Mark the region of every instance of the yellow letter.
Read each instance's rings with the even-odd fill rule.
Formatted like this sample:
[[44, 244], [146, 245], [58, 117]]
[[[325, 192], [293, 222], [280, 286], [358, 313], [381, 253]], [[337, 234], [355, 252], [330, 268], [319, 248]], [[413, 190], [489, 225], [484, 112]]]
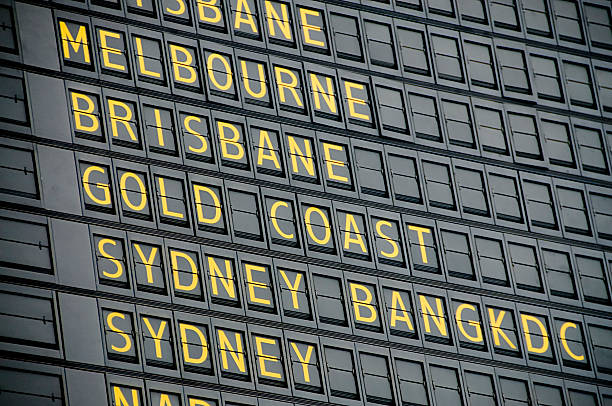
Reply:
[[[354, 283], [350, 283], [351, 296], [356, 320], [367, 323], [373, 323], [377, 318], [377, 311], [374, 305], [371, 304], [373, 297], [370, 291], [366, 286], [359, 284]], [[358, 291], [359, 291], [366, 295], [364, 300], [358, 300]], [[362, 308], [366, 309], [370, 313], [367, 317], [362, 314]]]
[[224, 330], [217, 330], [218, 334], [219, 343], [219, 347], [221, 351], [223, 369], [228, 370], [229, 368], [227, 352], [229, 352], [239, 370], [244, 373], [246, 371], [246, 367], [244, 355], [242, 347], [242, 339], [240, 333], [234, 333], [236, 341], [236, 349], [234, 349], [230, 341], [226, 335]]
[[497, 346], [501, 346], [500, 337], [513, 349], [517, 348], [515, 344], [514, 344], [500, 327], [504, 318], [506, 311], [500, 310], [496, 318], [494, 309], [488, 308], [489, 315], [491, 327], [492, 332], [494, 340], [494, 344]]
[[189, 115], [185, 117], [183, 122], [185, 128], [187, 132], [199, 139], [202, 144], [200, 148], [195, 149], [189, 144], [188, 148], [191, 152], [198, 153], [203, 153], [207, 151], [208, 147], [208, 143], [206, 137], [199, 133], [194, 130], [190, 127], [190, 123], [193, 121], [200, 123], [201, 119], [198, 117]]
[[[117, 124], [122, 124], [129, 134], [131, 140], [137, 141], [137, 137], [132, 128], [129, 124], [129, 122], [133, 117], [133, 111], [127, 103], [122, 102], [118, 100], [109, 99], [107, 100], [108, 104], [111, 124], [111, 131], [114, 137], [119, 137], [118, 131]], [[118, 107], [122, 108], [125, 112], [125, 116], [119, 116], [116, 109]]]
[[[244, 157], [245, 153], [244, 149], [242, 145], [239, 141], [240, 137], [240, 133], [238, 129], [233, 124], [221, 121], [217, 121], [218, 128], [221, 147], [222, 156], [229, 159], [238, 160], [242, 159]], [[237, 149], [237, 153], [230, 153], [228, 150], [228, 144], [233, 146]], [[227, 129], [233, 133], [233, 137], [227, 137], [225, 130]]]
[[160, 393], [160, 397], [159, 406], [173, 406], [170, 399], [169, 394], [165, 393]]
[[151, 251], [148, 258], [146, 258], [139, 244], [135, 243], [134, 246], [142, 262], [145, 266], [145, 268], [147, 275], [147, 283], [154, 283], [152, 272], [152, 266], [154, 262], [157, 252], [157, 247], [152, 247]]
[[[346, 250], [350, 248], [350, 244], [354, 243], [358, 244], [362, 252], [367, 253], [366, 245], [363, 239], [361, 231], [358, 227], [355, 219], [353, 215], [349, 213], [346, 213], [346, 217], [344, 235], [344, 249]], [[353, 239], [352, 234], [356, 235]]]
[[[275, 66], [274, 68], [276, 81], [280, 99], [282, 103], [286, 103], [285, 91], [288, 90], [293, 96], [296, 102], [299, 107], [303, 107], [303, 104], [296, 89], [298, 84], [298, 79], [294, 72], [286, 68]], [[283, 73], [289, 76], [291, 80], [290, 82], [283, 82]]]
[[255, 340], [260, 370], [262, 375], [273, 378], [280, 379], [282, 378], [281, 374], [277, 372], [268, 371], [266, 368], [266, 361], [279, 363], [280, 362], [275, 356], [265, 354], [262, 347], [262, 344], [270, 344], [272, 345], [277, 344], [277, 340], [262, 337], [258, 336], [255, 336]]
[[257, 165], [263, 165], [264, 160], [272, 161], [274, 165], [277, 169], [281, 169], [277, 151], [275, 151], [269, 136], [268, 132], [265, 130], [259, 130], [260, 135], [258, 149], [258, 156]]
[[[99, 128], [99, 118], [94, 113], [95, 105], [92, 99], [87, 95], [72, 91], [71, 94], [72, 104], [75, 121], [75, 126], [77, 130], [88, 132], [96, 132]], [[86, 125], [82, 123], [83, 116], [91, 120], [91, 125]], [[79, 101], [84, 101], [87, 106], [85, 109], [79, 108]]]
[[[179, 323], [179, 325], [184, 361], [188, 363], [196, 364], [200, 364], [204, 362], [207, 358], [208, 354], [208, 345], [204, 333], [199, 329], [195, 326], [188, 324], [183, 323]], [[202, 354], [197, 358], [193, 358], [189, 353], [189, 344], [193, 344], [195, 343], [188, 342], [186, 334], [188, 330], [189, 331], [194, 332], [198, 337], [200, 341], [200, 346], [202, 350]]]
[[428, 263], [426, 251], [426, 247], [424, 243], [424, 239], [423, 234], [425, 233], [429, 234], [431, 232], [430, 229], [416, 226], [409, 225], [408, 228], [409, 230], [416, 231], [418, 235], [418, 240], [420, 248], [423, 263]]
[[[189, 50], [183, 47], [176, 45], [170, 44], [169, 46], [171, 54], [171, 59], [173, 68], [174, 78], [176, 81], [190, 84], [196, 82], [197, 78], [197, 73], [194, 67], [190, 66], [193, 61], [193, 57]], [[185, 77], [181, 75], [181, 69], [182, 69], [188, 72], [188, 76]], [[184, 61], [179, 61], [179, 53], [184, 56]], [[182, 3], [183, 0], [177, 0]]]
[[[414, 328], [409, 314], [399, 292], [397, 291], [392, 291], [392, 300], [391, 309], [392, 307], [391, 316], [391, 327], [396, 327], [396, 321], [401, 321], [405, 322], [407, 326], [410, 330], [414, 330]], [[402, 315], [398, 315], [398, 309], [401, 310]]]
[[[241, 23], [246, 23], [251, 29], [252, 33], [257, 33], [257, 26], [254, 17], [254, 13], [251, 11], [247, 0], [237, 0], [235, 21], [234, 26], [235, 29], [240, 29]], [[243, 17], [244, 14], [247, 17]]]
[[321, 110], [321, 103], [320, 99], [323, 98], [330, 111], [335, 114], [337, 110], [336, 103], [332, 78], [324, 75], [326, 86], [326, 88], [323, 87], [316, 74], [310, 72], [310, 78], [314, 100], [316, 110]]
[[170, 9], [169, 7], [166, 7], [166, 11], [171, 14], [176, 15], [181, 15], [185, 12], [186, 8], [186, 6], [183, 0], [176, 0], [179, 6], [177, 10]]
[[565, 322], [561, 327], [559, 332], [560, 340], [565, 351], [570, 357], [577, 361], [583, 361], [586, 357], [583, 355], [575, 355], [569, 347], [566, 337], [566, 330], [569, 328], [574, 328], [574, 329], [578, 328], [576, 324], [572, 322]]
[[[210, 80], [217, 89], [221, 91], [225, 91], [231, 88], [233, 80], [232, 79], [232, 72], [231, 67], [228, 60], [223, 56], [217, 53], [210, 53], [207, 58], [207, 72]], [[223, 85], [219, 83], [215, 75], [215, 71], [213, 67], [214, 60], [220, 60], [225, 70], [225, 82]]]
[[289, 21], [287, 4], [280, 3], [282, 17], [279, 15], [269, 0], [265, 0], [265, 7], [267, 18], [270, 36], [275, 38], [276, 34], [275, 27], [275, 22], [284, 37], [288, 40], [292, 39], [291, 33], [291, 29]]
[[165, 145], [164, 135], [163, 130], [164, 127], [161, 121], [161, 113], [159, 109], [154, 109], [155, 129], [156, 127], [158, 145], [163, 148]]
[[309, 369], [308, 369], [311, 356], [312, 356], [314, 347], [309, 345], [305, 357], [300, 353], [297, 345], [293, 342], [290, 343], [294, 351], [297, 356], [302, 368], [305, 382], [310, 382]]
[[112, 278], [120, 278], [123, 274], [123, 266], [121, 262], [117, 259], [105, 251], [104, 247], [107, 243], [115, 246], [117, 245], [116, 241], [108, 238], [105, 238], [98, 241], [98, 250], [103, 258], [105, 258], [112, 262], [116, 266], [117, 270], [115, 273], [109, 273], [105, 270], [102, 272], [105, 277]]
[[189, 406], [211, 406], [209, 403], [203, 400], [195, 398], [189, 398]]
[[138, 390], [134, 388], [130, 389], [131, 394], [132, 398], [132, 403], [130, 404], [128, 400], [124, 396], [122, 392], [120, 387], [116, 386], [113, 386], [114, 402], [114, 406], [139, 406], [139, 398], [140, 398]]
[[87, 167], [83, 174], [82, 179], [83, 185], [86, 192], [90, 199], [96, 203], [102, 205], [107, 205], [111, 204], [111, 200], [110, 189], [108, 184], [104, 184], [96, 183], [94, 186], [103, 191], [104, 197], [103, 199], [100, 199], [95, 196], [91, 190], [91, 183], [89, 182], [89, 178], [92, 172], [106, 173], [105, 172], [104, 168], [97, 166], [91, 166]]
[[211, 278], [212, 290], [214, 295], [218, 295], [217, 279], [220, 278], [225, 290], [231, 298], [236, 298], [233, 276], [232, 268], [230, 260], [226, 259], [224, 260], [225, 270], [225, 274], [224, 276], [217, 264], [212, 257], [208, 257], [208, 261], [209, 273]]
[[115, 318], [119, 318], [123, 320], [125, 319], [125, 315], [121, 313], [117, 312], [112, 312], [107, 315], [107, 324], [110, 330], [116, 333], [124, 339], [125, 343], [123, 347], [118, 347], [114, 345], [111, 345], [111, 348], [115, 351], [123, 353], [124, 352], [128, 352], [132, 347], [132, 341], [130, 335], [118, 328], [114, 326], [113, 321]]
[[67, 25], [64, 21], [59, 21], [60, 33], [62, 40], [63, 51], [65, 59], [70, 59], [70, 46], [76, 54], [83, 45], [84, 59], [87, 64], [91, 64], [89, 53], [87, 33], [87, 29], [85, 25], [79, 25], [78, 31], [75, 39], [70, 32]]
[[364, 89], [364, 85], [357, 83], [346, 81], [344, 81], [345, 89], [347, 97], [347, 101], [349, 110], [349, 115], [355, 118], [358, 118], [366, 121], [370, 121], [369, 115], [358, 113], [355, 109], [355, 104], [367, 105], [366, 101], [362, 99], [359, 99], [352, 95], [352, 89]]
[[[120, 189], [122, 198], [125, 204], [131, 209], [135, 211], [139, 211], [143, 210], [146, 205], [147, 201], [146, 187], [139, 176], [132, 172], [124, 172], [120, 179]], [[140, 201], [137, 205], [133, 204], [129, 199], [128, 190], [126, 186], [127, 181], [129, 178], [134, 179], [138, 186], [138, 191], [141, 196]]]
[[284, 270], [279, 270], [284, 281], [289, 289], [292, 299], [292, 304], [295, 309], [299, 309], [299, 305], [298, 296], [299, 288], [302, 278], [302, 273], [296, 273], [296, 277], [293, 283], [289, 280]]
[[[219, 196], [210, 188], [202, 185], [194, 184], [193, 187], [196, 204], [198, 222], [206, 224], [214, 224], [218, 222], [221, 218], [222, 213], [221, 208], [221, 204]], [[202, 203], [201, 192], [205, 192], [212, 198], [214, 205], [214, 216], [211, 218], [206, 218], [204, 214], [204, 206]]]
[[[537, 317], [531, 315], [521, 314], [521, 319], [526, 345], [529, 352], [540, 354], [544, 353], [548, 350], [549, 346], [549, 341], [548, 334], [544, 325]], [[529, 321], [530, 321], [536, 324], [540, 330], [542, 339], [542, 345], [539, 347], [534, 347], [531, 338], [531, 334], [529, 330]]]
[[435, 298], [436, 309], [435, 313], [425, 296], [419, 295], [420, 302], [422, 311], [422, 315], [426, 332], [431, 333], [431, 329], [429, 320], [430, 316], [437, 327], [441, 335], [447, 336], [446, 323], [444, 315], [442, 302], [440, 298]]
[[269, 271], [264, 267], [256, 265], [250, 264], [245, 264], [245, 267], [249, 297], [252, 302], [257, 303], [269, 305], [270, 303], [269, 299], [260, 298], [256, 296], [255, 292], [255, 288], [269, 290], [269, 287], [262, 283], [255, 281], [252, 274], [253, 271], [265, 273]]
[[[217, 5], [217, 0], [197, 0], [197, 4], [199, 15], [199, 20], [203, 22], [213, 23], [213, 24], [218, 22], [222, 20], [222, 15], [220, 9]], [[213, 17], [206, 17], [206, 9], [212, 11], [214, 15]]]
[[289, 234], [282, 231], [279, 225], [276, 217], [276, 213], [277, 209], [281, 206], [289, 208], [289, 203], [282, 201], [277, 201], [271, 206], [270, 213], [270, 217], [274, 228], [279, 235], [284, 238], [289, 239], [294, 239], [294, 233]]
[[267, 94], [266, 79], [264, 69], [264, 64], [256, 63], [258, 71], [258, 79], [256, 80], [260, 85], [259, 92], [254, 92], [251, 88], [248, 73], [247, 65], [245, 60], [240, 60], [241, 64], [242, 78], [243, 84], [248, 94], [257, 99], [263, 98]]
[[115, 69], [122, 71], [126, 71], [126, 66], [118, 64], [111, 62], [109, 55], [111, 54], [118, 55], [123, 55], [123, 51], [119, 49], [112, 48], [108, 45], [107, 40], [108, 37], [113, 38], [120, 39], [122, 34], [101, 29], [99, 29], [98, 33], [100, 40], [100, 45], [102, 56], [103, 66], [110, 68]]
[[[305, 221], [307, 230], [309, 235], [312, 240], [318, 244], [323, 245], [327, 244], [330, 240], [331, 236], [331, 230], [328, 218], [322, 210], [313, 206], [309, 206], [305, 212]], [[318, 238], [313, 231], [312, 226], [310, 219], [313, 212], [315, 212], [321, 217], [324, 224], [325, 234], [323, 238]]]
[[375, 226], [377, 234], [383, 239], [393, 246], [393, 250], [389, 253], [385, 252], [381, 250], [380, 253], [383, 256], [387, 258], [396, 258], [399, 254], [399, 247], [396, 241], [393, 240], [382, 232], [381, 229], [382, 226], [392, 227], [392, 223], [388, 221], [384, 220], [377, 221]]
[[333, 160], [331, 156], [330, 150], [340, 151], [344, 151], [344, 147], [338, 145], [322, 142], [327, 171], [329, 178], [335, 180], [342, 182], [349, 183], [349, 178], [335, 174], [333, 170], [334, 166], [345, 167], [345, 163], [341, 161]]
[[[184, 215], [181, 213], [173, 212], [168, 209], [167, 198], [168, 198], [165, 187], [165, 180], [161, 177], [157, 178], [158, 182], [160, 195], [162, 206], [162, 213], [168, 216], [183, 219]], [[177, 196], [171, 196], [174, 198], [180, 198]]]
[[155, 347], [155, 353], [157, 358], [162, 358], [161, 340], [163, 336], [163, 333], [167, 324], [167, 322], [163, 320], [161, 322], [158, 330], [155, 331], [148, 318], [144, 317], [143, 316], [143, 320], [153, 339]]
[[304, 41], [308, 44], [323, 47], [326, 45], [322, 42], [311, 38], [311, 31], [318, 32], [322, 31], [322, 27], [316, 26], [309, 24], [307, 19], [309, 15], [312, 16], [317, 16], [321, 14], [317, 11], [308, 9], [300, 8], [300, 15], [302, 28], [304, 37]]
[[304, 138], [304, 144], [305, 152], [302, 151], [293, 136], [288, 136], [288, 140], [291, 158], [293, 172], [299, 174], [299, 170], [297, 162], [297, 157], [299, 157], [302, 164], [310, 176], [315, 176], [315, 170], [313, 156], [311, 147], [310, 140]]
[[463, 303], [457, 307], [455, 317], [458, 327], [461, 333], [469, 340], [473, 342], [479, 343], [483, 342], [482, 332], [480, 323], [478, 321], [470, 320], [467, 321], [468, 324], [476, 328], [476, 336], [472, 336], [467, 333], [463, 324], [462, 313], [466, 308], [475, 312], [477, 311], [474, 305]]
[[[196, 288], [198, 281], [198, 272], [197, 267], [190, 255], [182, 251], [170, 250], [172, 269], [175, 289], [186, 291], [190, 291]], [[192, 279], [189, 285], [183, 285], [180, 283], [179, 272], [177, 271], [178, 267], [178, 259], [179, 257], [187, 261], [191, 270], [191, 275]]]
[[144, 75], [149, 76], [156, 78], [161, 78], [161, 74], [158, 72], [148, 70], [145, 65], [145, 56], [143, 50], [142, 43], [142, 39], [139, 37], [134, 37], [135, 42], [137, 50], [137, 58], [140, 72]]

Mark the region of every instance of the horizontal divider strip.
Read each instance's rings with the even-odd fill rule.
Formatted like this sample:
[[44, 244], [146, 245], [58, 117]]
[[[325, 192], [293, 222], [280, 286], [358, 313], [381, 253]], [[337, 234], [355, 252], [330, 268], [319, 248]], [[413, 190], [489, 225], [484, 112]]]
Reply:
[[[238, 175], [150, 158], [136, 156], [125, 153], [47, 139], [37, 136], [25, 135], [27, 141], [59, 148], [138, 163], [148, 165], [154, 165], [162, 168], [171, 169], [244, 183], [294, 193], [311, 196], [373, 208], [430, 219], [436, 220], [510, 234], [527, 237], [607, 252], [612, 252], [612, 245], [592, 243], [560, 237], [524, 230], [520, 230], [505, 226], [496, 225], [458, 218], [441, 214], [412, 209], [345, 196], [322, 191], [316, 191], [295, 186], [277, 183], [264, 180], [251, 178]], [[0, 136], [24, 141], [24, 135], [8, 131]]]
[[[535, 47], [603, 61], [608, 61], [609, 56], [603, 53], [588, 51], [583, 50], [566, 46], [555, 45], [550, 43], [529, 39], [519, 37], [497, 32], [475, 28], [438, 20], [409, 14], [401, 11], [389, 10], [377, 7], [365, 5], [358, 2], [339, 0], [319, 0], [323, 3], [350, 9], [362, 11], [398, 19], [452, 30], [454, 31], [477, 35], [489, 38], [497, 38], [507, 40], [511, 40]], [[144, 27], [166, 28], [140, 21], [101, 12], [93, 11], [82, 8], [70, 6], [62, 3], [48, 2], [37, 0], [16, 0], [22, 3], [26, 3], [44, 7], [69, 11], [76, 11], [82, 14], [90, 14], [119, 22], [128, 21], [132, 24]], [[213, 38], [221, 43], [234, 46], [232, 42], [209, 36], [205, 36], [199, 35], [199, 37], [207, 39]], [[166, 29], [170, 32], [183, 34], [193, 36], [193, 33], [184, 32], [176, 29]], [[239, 45], [244, 48], [244, 43]]]
[[[161, 26], [132, 19], [79, 8], [61, 4], [52, 4], [35, 0], [19, 0], [23, 2], [57, 10], [76, 12], [82, 15], [104, 19], [118, 23], [181, 36], [192, 39], [209, 41], [237, 49], [242, 49], [261, 54], [281, 57], [290, 60], [311, 63], [342, 70], [351, 71], [363, 75], [388, 79], [430, 89], [444, 91], [466, 96], [475, 96], [487, 100], [524, 106], [534, 107], [539, 111], [585, 119], [608, 124], [612, 124], [612, 118], [583, 113], [574, 112], [558, 108], [540, 105], [518, 99], [495, 96], [470, 90], [466, 90], [419, 80], [401, 77], [386, 73], [318, 59], [304, 56], [298, 54], [244, 44], [216, 37], [189, 32]], [[520, 41], [520, 39], [505, 35], [498, 35], [502, 38]], [[607, 61], [609, 57], [601, 55], [602, 61]], [[355, 6], [349, 2], [342, 2], [343, 6], [350, 5]], [[430, 24], [432, 20], [427, 20], [427, 24], [438, 25], [441, 23]], [[487, 37], [491, 37], [493, 33], [487, 32]], [[560, 48], [554, 47], [552, 49], [558, 52]], [[551, 49], [549, 45], [546, 49]]]
[[[433, 356], [437, 356], [464, 362], [471, 362], [494, 367], [533, 373], [587, 383], [612, 387], [612, 381], [587, 377], [580, 375], [517, 364], [456, 353], [452, 353], [434, 349], [343, 333], [269, 320], [239, 315], [195, 307], [155, 301], [150, 299], [136, 298], [112, 293], [95, 291], [81, 288], [68, 287], [58, 284], [36, 281], [20, 278], [0, 276], [0, 282], [43, 288], [65, 293], [77, 294], [93, 298], [120, 301], [132, 304], [161, 308], [172, 311], [196, 314], [203, 316], [259, 325], [272, 328], [283, 329], [308, 334], [393, 349]], [[121, 370], [123, 374], [140, 377], [159, 376], [155, 374]], [[187, 379], [163, 377], [174, 383], [188, 383], [191, 381]], [[115, 373], [115, 368], [106, 367], [111, 373]], [[62, 363], [68, 363], [68, 361], [58, 360]], [[0, 356], [4, 353], [0, 350]]]
[[0, 202], [0, 209], [6, 209], [87, 224], [112, 228], [118, 230], [129, 231], [154, 236], [238, 251], [267, 257], [283, 259], [306, 264], [316, 265], [361, 274], [445, 289], [495, 298], [518, 303], [528, 304], [608, 319], [612, 319], [612, 313], [599, 310], [587, 309], [582, 307], [496, 291], [488, 289], [467, 286], [445, 281], [438, 281], [411, 275], [407, 275], [350, 264], [339, 263], [334, 261], [256, 247], [232, 242], [220, 241], [214, 239], [129, 224], [120, 223], [109, 220], [70, 214], [19, 204], [4, 202]]
[[[314, 122], [307, 122], [232, 106], [210, 101], [206, 101], [158, 92], [152, 90], [132, 87], [79, 75], [53, 71], [19, 63], [0, 59], [0, 65], [57, 78], [116, 90], [130, 92], [134, 94], [168, 100], [177, 103], [250, 117], [283, 124], [336, 134], [352, 139], [357, 139], [372, 142], [373, 138], [371, 134], [361, 133], [355, 130], [348, 130], [328, 126]], [[545, 170], [529, 165], [500, 161], [490, 158], [442, 149], [411, 142], [382, 137], [375, 137], [376, 142], [382, 145], [388, 145], [423, 152], [485, 164], [493, 165], [515, 170], [605, 187], [612, 188], [612, 181], [597, 179], [550, 170]]]

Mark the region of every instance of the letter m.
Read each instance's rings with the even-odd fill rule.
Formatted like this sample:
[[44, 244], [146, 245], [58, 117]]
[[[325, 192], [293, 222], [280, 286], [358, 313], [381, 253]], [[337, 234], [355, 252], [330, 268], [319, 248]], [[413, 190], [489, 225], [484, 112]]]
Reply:
[[[91, 62], [88, 41], [88, 31], [86, 25], [82, 24], [68, 23], [64, 21], [59, 21], [60, 36], [61, 36], [64, 59], [69, 60], [75, 59], [80, 63], [91, 64]], [[76, 27], [76, 36], [72, 35]], [[72, 28], [72, 32], [69, 24]]]

